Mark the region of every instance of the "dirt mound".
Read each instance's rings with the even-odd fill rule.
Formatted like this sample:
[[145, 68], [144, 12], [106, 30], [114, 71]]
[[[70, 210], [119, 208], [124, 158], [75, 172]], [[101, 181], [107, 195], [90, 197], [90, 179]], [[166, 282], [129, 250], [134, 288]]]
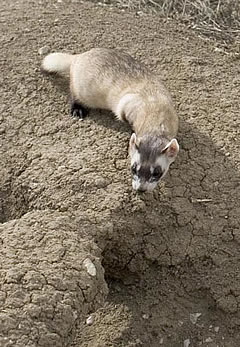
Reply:
[[[5, 346], [65, 346], [76, 335], [73, 346], [180, 346], [189, 339], [193, 346], [210, 343], [214, 346], [238, 346], [239, 336], [237, 330], [240, 323], [239, 306], [239, 145], [237, 141], [239, 134], [238, 100], [239, 96], [239, 55], [230, 48], [217, 47], [175, 22], [162, 22], [157, 16], [144, 15], [140, 17], [134, 14], [81, 2], [50, 1], [46, 4], [20, 1], [2, 4], [2, 44], [5, 48], [2, 64], [1, 84], [3, 88], [0, 120], [1, 148], [0, 202], [1, 240], [1, 304], [2, 308], [1, 343]], [[127, 150], [130, 129], [105, 112], [93, 111], [83, 123], [69, 118], [65, 85], [41, 74], [39, 48], [44, 47], [45, 51], [65, 50], [79, 52], [95, 46], [122, 47], [154, 69], [161, 73], [173, 96], [181, 119], [179, 138], [181, 152], [164, 183], [154, 193], [138, 195], [132, 191]], [[110, 290], [108, 302], [94, 314], [95, 321], [90, 327], [79, 323], [101, 306], [107, 292], [101, 258]], [[200, 311], [199, 324], [190, 323], [189, 316]], [[78, 324], [77, 334], [74, 327]], [[223, 324], [223, 315], [227, 321]], [[13, 25], [9, 27], [10, 18]]]
[[[75, 322], [83, 315], [102, 304], [107, 294], [107, 288], [104, 279], [104, 272], [100, 262], [100, 250], [88, 240], [81, 238], [79, 227], [67, 215], [55, 212], [44, 211], [25, 214], [20, 220], [13, 220], [4, 224], [0, 227], [1, 243], [1, 300], [2, 310], [0, 314], [0, 346], [63, 346], [63, 340], [67, 341], [75, 328]], [[96, 272], [90, 271], [92, 267]]]

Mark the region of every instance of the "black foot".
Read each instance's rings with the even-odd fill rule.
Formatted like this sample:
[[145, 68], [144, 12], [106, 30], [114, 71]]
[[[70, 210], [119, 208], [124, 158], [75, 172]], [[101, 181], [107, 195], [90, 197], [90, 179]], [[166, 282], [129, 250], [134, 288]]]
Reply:
[[72, 117], [77, 118], [80, 120], [82, 120], [87, 116], [89, 111], [88, 110], [88, 109], [84, 107], [80, 104], [76, 102], [72, 102], [71, 104], [71, 108], [70, 112]]

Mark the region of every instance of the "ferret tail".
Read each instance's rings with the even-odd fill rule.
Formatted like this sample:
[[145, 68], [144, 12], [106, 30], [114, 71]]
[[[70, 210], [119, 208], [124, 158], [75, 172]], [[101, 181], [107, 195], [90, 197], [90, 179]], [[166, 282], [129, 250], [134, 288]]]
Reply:
[[74, 57], [73, 55], [65, 53], [50, 53], [43, 59], [42, 63], [42, 67], [43, 71], [45, 71], [49, 73], [57, 73], [61, 75], [69, 75], [70, 67]]

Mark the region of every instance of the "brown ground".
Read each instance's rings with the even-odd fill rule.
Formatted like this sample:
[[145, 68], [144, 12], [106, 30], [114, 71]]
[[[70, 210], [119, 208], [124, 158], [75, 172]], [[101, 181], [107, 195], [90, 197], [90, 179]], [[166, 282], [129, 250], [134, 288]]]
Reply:
[[[240, 208], [239, 83], [240, 59], [237, 44], [223, 45], [202, 37], [173, 21], [164, 21], [157, 16], [132, 13], [81, 1], [2, 1], [0, 9], [1, 17], [1, 112], [0, 116], [1, 162], [0, 189], [0, 306], [0, 346], [29, 347], [37, 346], [48, 347], [63, 346], [80, 347], [131, 346], [172, 347], [189, 346], [240, 347]], [[50, 79], [40, 73], [40, 57], [38, 49], [46, 46], [52, 51], [61, 50], [80, 52], [95, 46], [118, 47], [126, 50], [162, 75], [174, 98], [181, 121], [179, 136], [181, 152], [164, 183], [152, 194], [136, 195], [131, 189], [127, 148], [130, 131], [125, 125], [116, 122], [111, 114], [95, 111], [82, 123], [69, 118], [66, 93]], [[97, 270], [96, 276], [88, 274], [83, 261], [91, 258]], [[110, 292], [105, 302], [107, 288], [104, 280], [101, 259]], [[91, 312], [94, 320], [92, 325], [86, 325], [85, 321]], [[202, 313], [195, 325], [190, 318], [196, 313]]]

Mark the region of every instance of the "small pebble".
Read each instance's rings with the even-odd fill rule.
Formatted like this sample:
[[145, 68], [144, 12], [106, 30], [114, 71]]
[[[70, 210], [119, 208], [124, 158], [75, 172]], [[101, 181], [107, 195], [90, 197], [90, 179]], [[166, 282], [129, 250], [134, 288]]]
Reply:
[[39, 55], [44, 55], [48, 53], [49, 53], [50, 49], [48, 46], [45, 46], [41, 47], [38, 51]]
[[207, 343], [213, 342], [213, 339], [210, 337], [209, 337], [204, 341]]
[[149, 315], [148, 314], [144, 314], [143, 313], [142, 318], [147, 320], [148, 318], [149, 320]]
[[94, 276], [92, 277], [96, 276], [96, 268], [92, 261], [88, 258], [87, 258], [83, 261], [83, 265], [86, 269], [89, 275]]
[[98, 188], [102, 188], [106, 186], [106, 180], [103, 178], [97, 178], [95, 181], [95, 183], [97, 187]]
[[217, 334], [218, 333], [220, 328], [217, 326], [215, 328], [214, 326], [214, 330]]
[[200, 313], [194, 313], [190, 314], [190, 321], [193, 322], [191, 323], [195, 325], [196, 324], [198, 319], [202, 314]]
[[91, 315], [87, 318], [86, 323], [88, 325], [92, 325], [94, 321], [94, 317]]
[[190, 339], [186, 339], [185, 341], [184, 339], [184, 347], [189, 347], [190, 345]]
[[164, 340], [162, 337], [159, 342], [159, 344], [163, 344]]
[[216, 47], [214, 48], [215, 52], [224, 52], [224, 50], [222, 48]]

